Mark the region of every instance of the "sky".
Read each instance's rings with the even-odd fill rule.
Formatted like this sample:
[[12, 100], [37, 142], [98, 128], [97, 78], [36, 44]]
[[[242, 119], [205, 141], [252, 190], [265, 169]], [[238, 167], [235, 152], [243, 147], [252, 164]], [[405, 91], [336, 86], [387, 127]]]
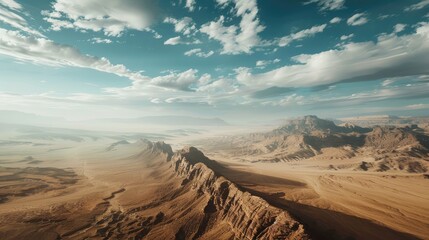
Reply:
[[183, 115], [197, 117], [219, 117], [234, 124], [314, 114], [324, 117], [343, 117], [387, 114], [408, 116], [429, 115], [429, 0], [305, 0], [128, 0], [81, 0], [77, 1], [59, 0], [0, 0], [0, 110], [11, 110], [75, 120], [102, 118], [129, 118], [165, 115]]

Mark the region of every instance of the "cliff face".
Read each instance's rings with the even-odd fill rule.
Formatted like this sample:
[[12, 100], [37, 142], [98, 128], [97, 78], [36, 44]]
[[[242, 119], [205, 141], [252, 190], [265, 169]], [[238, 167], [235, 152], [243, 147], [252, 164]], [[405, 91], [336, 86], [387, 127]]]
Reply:
[[212, 218], [221, 219], [229, 224], [237, 239], [310, 239], [305, 232], [303, 226], [284, 211], [269, 205], [266, 201], [247, 192], [240, 190], [239, 187], [227, 179], [219, 175], [216, 171], [220, 167], [216, 162], [209, 159], [203, 155], [200, 151], [193, 147], [189, 147], [177, 152], [173, 155], [171, 163], [174, 170], [179, 177], [183, 178], [183, 185], [192, 184], [192, 189], [198, 193], [208, 195], [209, 199], [205, 208], [204, 212], [207, 218]]

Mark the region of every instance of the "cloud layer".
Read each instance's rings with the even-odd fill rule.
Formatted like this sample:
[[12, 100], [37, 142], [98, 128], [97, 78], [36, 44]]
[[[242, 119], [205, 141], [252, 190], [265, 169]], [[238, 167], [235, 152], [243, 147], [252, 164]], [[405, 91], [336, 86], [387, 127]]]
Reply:
[[51, 23], [51, 29], [57, 31], [63, 28], [69, 28], [85, 30], [91, 30], [96, 32], [101, 31], [108, 36], [120, 36], [125, 30], [130, 29], [142, 31], [151, 24], [155, 16], [157, 9], [155, 1], [151, 0], [143, 0], [139, 1], [129, 0], [107, 0], [101, 2], [97, 0], [81, 0], [77, 1], [57, 0], [52, 4], [52, 11], [42, 11], [45, 16], [45, 20]]
[[311, 55], [307, 54], [298, 55], [292, 58], [299, 64], [282, 67], [265, 73], [255, 75], [251, 74], [249, 69], [242, 69], [238, 75], [238, 80], [244, 84], [255, 86], [302, 87], [310, 87], [328, 85], [342, 82], [363, 81], [394, 77], [419, 75], [429, 73], [429, 29], [429, 23], [421, 23], [415, 30], [414, 34], [398, 36], [394, 33], [381, 35], [376, 42], [370, 42], [348, 43], [342, 46], [338, 49], [326, 51]]

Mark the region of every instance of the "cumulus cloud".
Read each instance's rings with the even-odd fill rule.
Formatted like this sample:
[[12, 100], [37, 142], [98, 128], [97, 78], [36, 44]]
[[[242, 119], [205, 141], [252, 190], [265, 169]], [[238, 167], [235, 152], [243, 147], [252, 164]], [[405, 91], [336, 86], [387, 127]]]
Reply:
[[396, 24], [394, 27], [394, 32], [397, 33], [402, 32], [405, 28], [407, 25], [405, 24]]
[[[151, 78], [143, 75], [139, 72], [135, 72], [130, 70], [121, 64], [112, 64], [108, 59], [87, 55], [80, 52], [76, 49], [70, 46], [58, 44], [48, 39], [34, 36], [24, 36], [19, 32], [0, 28], [0, 55], [5, 55], [21, 61], [34, 63], [35, 64], [60, 67], [65, 66], [87, 68], [102, 72], [114, 74], [121, 77], [125, 77], [131, 80], [133, 84], [131, 88], [136, 89], [142, 89], [143, 86], [147, 87], [151, 85], [154, 86], [179, 90], [184, 91], [191, 91], [191, 85], [200, 81], [207, 84], [208, 75], [197, 76], [197, 70], [193, 69], [180, 73], [171, 73], [167, 75]], [[96, 39], [94, 40], [105, 41], [102, 39]]]
[[421, 0], [421, 1], [406, 8], [405, 7], [405, 11], [411, 11], [423, 9], [425, 7], [429, 5], [429, 0]]
[[192, 49], [184, 53], [184, 55], [189, 56], [190, 56], [194, 55], [199, 57], [206, 58], [212, 56], [214, 53], [214, 51], [204, 52], [199, 48], [194, 48], [196, 49]]
[[368, 18], [367, 18], [365, 13], [357, 13], [352, 16], [347, 20], [347, 24], [351, 26], [357, 26], [365, 24], [368, 22]]
[[188, 17], [185, 17], [181, 19], [177, 19], [170, 17], [168, 17], [164, 19], [164, 23], [170, 23], [174, 25], [175, 32], [181, 33], [185, 35], [188, 35], [192, 33], [195, 33], [196, 29], [195, 23], [193, 22], [192, 18]]
[[269, 60], [259, 60], [256, 62], [256, 66], [257, 68], [261, 68], [262, 69], [266, 67], [266, 66], [271, 64], [280, 62], [280, 59], [276, 58], [277, 59]]
[[282, 47], [287, 46], [293, 42], [293, 41], [302, 40], [302, 39], [314, 36], [315, 34], [323, 32], [327, 25], [328, 24], [324, 24], [320, 25], [314, 26], [308, 29], [305, 29], [300, 31], [281, 38], [279, 39], [278, 44], [278, 45]]
[[331, 19], [330, 22], [331, 24], [335, 24], [341, 22], [342, 19], [338, 17], [335, 17]]
[[51, 29], [56, 31], [65, 28], [69, 28], [85, 30], [91, 30], [96, 32], [101, 31], [108, 36], [120, 36], [126, 29], [143, 30], [151, 24], [155, 16], [156, 10], [156, 5], [154, 0], [145, 0], [141, 1], [127, 0], [107, 0], [101, 2], [97, 0], [82, 0], [78, 1], [56, 0], [52, 5], [52, 11], [41, 11], [45, 16], [45, 20], [51, 24]]
[[345, 0], [311, 0], [309, 1], [304, 3], [304, 5], [315, 3], [320, 7], [318, 8], [322, 11], [331, 10], [338, 10], [344, 8]]
[[185, 6], [188, 10], [192, 12], [193, 11], [194, 11], [196, 3], [196, 0], [186, 0], [185, 5]]
[[88, 68], [103, 72], [111, 73], [122, 77], [126, 77], [132, 80], [142, 80], [146, 79], [137, 72], [133, 72], [127, 69], [124, 65], [118, 64], [112, 64], [107, 58], [99, 58], [81, 53], [76, 49], [70, 46], [59, 44], [47, 39], [30, 36], [24, 36], [17, 31], [13, 31], [0, 28], [0, 54], [15, 58], [15, 59], [32, 63], [51, 66], [71, 66], [75, 67]]
[[197, 76], [198, 70], [194, 69], [189, 69], [189, 70], [179, 73], [174, 73], [174, 72], [164, 76], [154, 77], [151, 81], [152, 84], [163, 87], [168, 88], [176, 89], [184, 91], [194, 91], [190, 88], [198, 82], [200, 78]]
[[239, 68], [237, 71], [237, 80], [244, 84], [251, 86], [306, 87], [324, 86], [340, 82], [357, 81], [364, 81], [405, 76], [424, 75], [429, 73], [428, 64], [429, 66], [429, 23], [421, 23], [415, 30], [413, 34], [398, 36], [394, 33], [381, 35], [376, 42], [369, 42], [349, 43], [342, 45], [337, 49], [330, 50], [314, 54], [301, 54], [292, 58], [298, 64], [285, 66], [265, 73], [253, 75], [249, 68]]
[[219, 41], [223, 46], [223, 50], [220, 54], [229, 54], [250, 53], [254, 47], [260, 43], [260, 37], [257, 35], [266, 28], [262, 25], [261, 25], [258, 16], [257, 18], [258, 9], [256, 0], [250, 0], [246, 1], [240, 0], [227, 0], [223, 1], [217, 1], [219, 5], [224, 7], [231, 3], [234, 3], [235, 16], [242, 18], [238, 26], [233, 25], [225, 26], [225, 17], [221, 15], [217, 21], [212, 21], [203, 25], [200, 29], [201, 32], [207, 34], [211, 40], [212, 39]]

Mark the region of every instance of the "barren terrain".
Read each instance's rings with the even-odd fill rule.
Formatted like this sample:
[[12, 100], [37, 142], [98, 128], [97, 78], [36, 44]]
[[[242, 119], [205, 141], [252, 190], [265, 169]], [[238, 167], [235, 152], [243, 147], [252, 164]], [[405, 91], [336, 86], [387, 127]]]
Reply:
[[174, 150], [166, 143], [133, 138], [128, 135], [118, 136], [88, 133], [82, 134], [68, 134], [33, 135], [11, 132], [4, 136], [0, 145], [0, 239], [426, 239], [429, 234], [428, 160], [426, 134], [421, 128], [416, 129], [389, 127], [359, 128], [351, 125], [342, 127], [311, 117], [302, 122], [298, 120], [271, 132], [203, 139], [193, 143], [199, 148], [185, 146]]

